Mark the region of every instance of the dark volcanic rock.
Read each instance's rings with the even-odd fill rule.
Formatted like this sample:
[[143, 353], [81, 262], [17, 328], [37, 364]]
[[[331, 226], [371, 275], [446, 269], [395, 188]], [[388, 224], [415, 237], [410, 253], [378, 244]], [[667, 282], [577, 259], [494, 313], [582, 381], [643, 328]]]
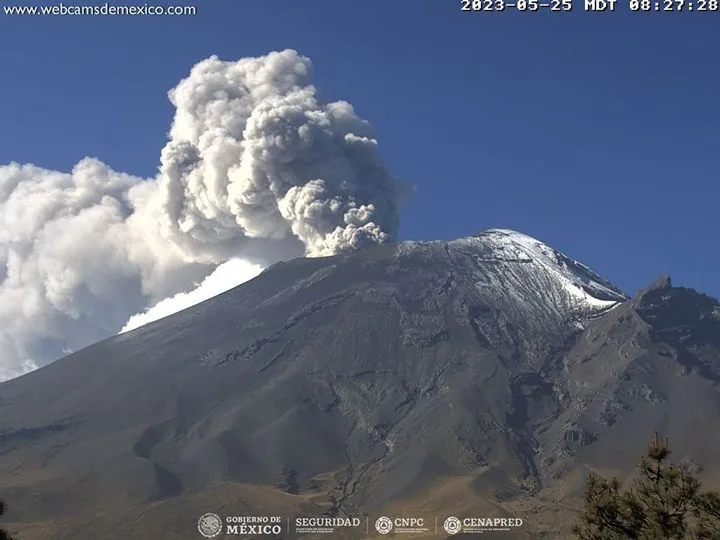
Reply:
[[[162, 530], [162, 538], [193, 538], [195, 517], [223, 506], [219, 488], [244, 489], [234, 512], [316, 503], [334, 513], [376, 513], [420, 499], [433, 500], [434, 487], [466, 477], [478, 499], [508, 504], [531, 497], [542, 507], [543, 489], [570, 495], [582, 487], [579, 471], [588, 466], [630, 470], [654, 429], [677, 439], [677, 453], [690, 456], [706, 471], [717, 471], [719, 434], [706, 428], [720, 419], [720, 325], [717, 301], [686, 289], [673, 288], [666, 278], [632, 300], [581, 264], [525, 236], [509, 231], [491, 231], [449, 242], [410, 242], [321, 259], [302, 259], [276, 265], [248, 283], [183, 312], [89, 347], [27, 376], [0, 385], [0, 493], [13, 503], [9, 518], [20, 525], [48, 521], [63, 524], [47, 538], [159, 537], [141, 517], [152, 508], [157, 523], [171, 523], [171, 508], [182, 508], [182, 528]], [[430, 506], [445, 512], [447, 501], [440, 496]], [[267, 491], [253, 491], [249, 486], [267, 486]]]

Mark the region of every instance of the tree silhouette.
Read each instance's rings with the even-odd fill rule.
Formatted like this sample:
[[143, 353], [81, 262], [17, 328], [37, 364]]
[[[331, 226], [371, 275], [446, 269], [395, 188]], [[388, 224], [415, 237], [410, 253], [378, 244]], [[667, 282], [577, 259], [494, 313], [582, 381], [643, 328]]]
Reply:
[[716, 492], [702, 492], [700, 481], [687, 467], [667, 462], [670, 451], [667, 437], [662, 441], [655, 432], [645, 456], [640, 461], [640, 476], [631, 488], [623, 490], [617, 478], [608, 480], [591, 473], [586, 489], [584, 512], [572, 531], [582, 540], [613, 540], [636, 539], [640, 540], [671, 539], [720, 539], [720, 495]]
[[[0, 540], [13, 540], [13, 537], [10, 536], [8, 532], [3, 529], [0, 528]], [[4, 502], [0, 500], [0, 516], [4, 515], [5, 511], [5, 506]]]

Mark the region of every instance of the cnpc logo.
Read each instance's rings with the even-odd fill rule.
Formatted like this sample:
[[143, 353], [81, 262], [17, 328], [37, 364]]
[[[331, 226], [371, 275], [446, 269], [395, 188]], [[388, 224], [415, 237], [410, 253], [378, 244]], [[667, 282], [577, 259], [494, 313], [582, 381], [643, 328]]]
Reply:
[[377, 532], [384, 535], [390, 533], [395, 529], [402, 532], [408, 532], [413, 529], [419, 529], [424, 527], [424, 518], [398, 518], [392, 519], [386, 516], [382, 516], [376, 520], [375, 525]]

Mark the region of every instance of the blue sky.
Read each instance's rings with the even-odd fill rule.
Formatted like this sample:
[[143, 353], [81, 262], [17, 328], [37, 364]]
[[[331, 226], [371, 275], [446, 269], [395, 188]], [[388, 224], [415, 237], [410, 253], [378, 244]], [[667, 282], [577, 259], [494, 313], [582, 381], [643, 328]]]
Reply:
[[196, 62], [214, 53], [227, 60], [293, 47], [314, 60], [316, 82], [327, 99], [346, 99], [376, 127], [383, 155], [393, 173], [416, 184], [417, 192], [402, 214], [402, 239], [453, 238], [491, 227], [513, 228], [536, 237], [595, 268], [630, 293], [665, 272], [677, 282], [720, 297], [718, 223], [720, 192], [720, 112], [719, 13], [631, 13], [621, 4], [616, 13], [584, 13], [577, 1], [573, 13], [461, 13], [456, 1], [291, 1], [199, 0], [197, 16], [184, 18], [0, 17], [0, 164], [18, 160], [65, 171], [85, 155], [98, 157], [116, 169], [143, 176], [154, 175], [173, 111], [166, 94]]

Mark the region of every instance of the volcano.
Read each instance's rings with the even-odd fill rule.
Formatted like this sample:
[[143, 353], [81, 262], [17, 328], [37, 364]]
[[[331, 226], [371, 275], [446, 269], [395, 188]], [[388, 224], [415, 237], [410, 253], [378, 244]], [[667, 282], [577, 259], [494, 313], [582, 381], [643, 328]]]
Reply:
[[80, 350], [28, 375], [0, 384], [0, 495], [8, 502], [7, 528], [25, 539], [200, 538], [197, 521], [202, 514], [360, 517], [370, 529], [339, 531], [341, 537], [373, 537], [372, 525], [379, 516], [423, 516], [435, 538], [435, 519], [466, 515], [522, 518], [522, 524], [503, 538], [560, 538], [567, 535], [580, 504], [587, 472], [627, 475], [633, 470], [653, 431], [669, 434], [677, 459], [685, 459], [698, 469], [709, 488], [720, 485], [720, 430], [708, 428], [720, 422], [720, 302], [691, 289], [675, 287], [667, 276], [631, 297], [579, 262], [537, 240], [515, 231], [495, 229], [457, 240], [387, 244], [331, 257], [299, 259], [274, 265], [249, 282], [187, 310]]

